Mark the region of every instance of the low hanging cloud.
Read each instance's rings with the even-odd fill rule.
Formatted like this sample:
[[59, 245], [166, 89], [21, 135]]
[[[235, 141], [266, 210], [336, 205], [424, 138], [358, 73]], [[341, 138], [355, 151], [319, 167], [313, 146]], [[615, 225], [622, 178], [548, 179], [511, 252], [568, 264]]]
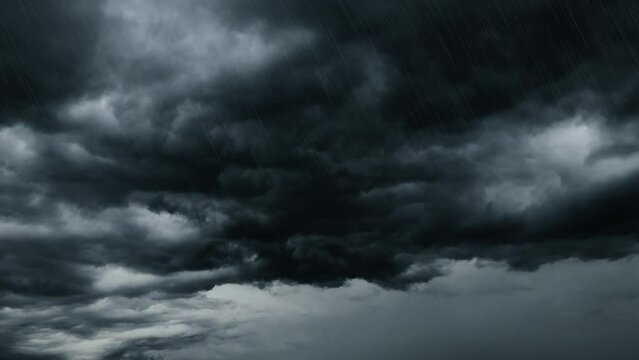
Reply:
[[[149, 340], [151, 332], [176, 344], [204, 341], [213, 324], [171, 323], [171, 312], [218, 289], [240, 289], [260, 297], [268, 287], [282, 287], [339, 297], [358, 286], [394, 296], [446, 275], [441, 259], [463, 263], [472, 259], [499, 263], [500, 271], [531, 271], [530, 277], [568, 259], [616, 265], [637, 252], [639, 200], [639, 136], [637, 98], [637, 3], [623, 0], [553, 1], [339, 1], [305, 2], [293, 0], [138, 1], [46, 2], [23, 0], [0, 4], [0, 305], [6, 306], [10, 327], [32, 329], [7, 335], [6, 353], [42, 354], [45, 358], [115, 358], [135, 355], [117, 344], [139, 343], [141, 352], [165, 345]], [[127, 298], [171, 308], [162, 318], [168, 328], [146, 319], [131, 329], [115, 320], [58, 332], [58, 326], [78, 323], [91, 309], [42, 328], [33, 317], [19, 317], [27, 308], [66, 312], [99, 304], [127, 308]], [[76, 354], [67, 349], [76, 341], [82, 344]], [[218, 357], [248, 356], [231, 351]], [[284, 345], [267, 351], [294, 351]]]
[[[634, 5], [621, 1], [578, 9], [572, 1], [558, 5], [543, 1], [507, 5], [404, 1], [375, 7], [360, 3], [328, 2], [321, 6], [281, 1], [268, 9], [256, 2], [139, 2], [129, 5], [108, 1], [68, 8], [44, 9], [30, 2], [13, 10], [27, 20], [5, 24], [9, 36], [39, 21], [52, 28], [66, 16], [70, 29], [93, 41], [77, 41], [77, 67], [89, 71], [65, 91], [45, 102], [27, 100], [6, 114], [7, 123], [1, 129], [3, 195], [0, 225], [4, 244], [62, 242], [84, 259], [65, 259], [65, 267], [118, 265], [155, 274], [235, 267], [240, 281], [282, 280], [334, 284], [356, 276], [388, 285], [410, 264], [407, 254], [430, 254], [456, 246], [479, 248], [493, 244], [605, 241], [621, 244], [614, 249], [634, 249], [635, 180], [639, 171], [637, 129], [625, 104], [635, 86], [635, 78], [615, 75], [634, 63], [634, 52], [626, 40], [635, 29], [620, 11]], [[582, 256], [578, 246], [568, 246], [564, 256]], [[26, 45], [5, 51], [14, 55], [27, 54]], [[83, 15], [91, 13], [101, 20], [86, 24]], [[611, 15], [619, 17], [613, 27], [603, 25]], [[544, 27], [533, 20], [553, 14]], [[387, 27], [403, 18], [404, 27]], [[54, 35], [43, 42], [54, 47]], [[530, 263], [544, 263], [542, 255]], [[402, 48], [400, 37], [411, 43]]]
[[609, 356], [622, 359], [637, 350], [633, 337], [638, 325], [633, 309], [639, 292], [636, 275], [639, 261], [634, 257], [621, 261], [593, 261], [564, 260], [542, 267], [535, 273], [510, 271], [505, 263], [477, 260], [463, 261], [441, 260], [437, 266], [445, 275], [427, 283], [416, 284], [410, 291], [389, 290], [362, 280], [352, 280], [339, 287], [329, 288], [273, 283], [263, 288], [250, 285], [226, 284], [183, 297], [159, 298], [153, 293], [133, 297], [107, 296], [81, 306], [34, 307], [26, 309], [4, 308], [2, 325], [10, 328], [25, 323], [39, 323], [38, 327], [24, 327], [17, 331], [23, 337], [14, 345], [20, 352], [34, 356], [60, 356], [71, 359], [248, 359], [258, 356], [268, 359], [326, 358], [347, 359], [395, 356], [438, 359], [459, 358], [535, 359], [541, 356], [552, 360], [568, 357], [599, 358]]

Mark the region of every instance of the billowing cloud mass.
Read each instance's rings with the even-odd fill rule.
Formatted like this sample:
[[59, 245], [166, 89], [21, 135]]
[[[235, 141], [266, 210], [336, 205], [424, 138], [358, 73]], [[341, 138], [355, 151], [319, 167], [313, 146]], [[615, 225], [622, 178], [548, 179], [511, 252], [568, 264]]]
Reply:
[[[636, 271], [639, 225], [639, 74], [639, 3], [631, 0], [407, 0], [389, 1], [213, 0], [58, 1], [10, 0], [0, 3], [0, 319], [0, 353], [12, 359], [370, 358], [407, 358], [628, 358], [639, 321], [629, 309], [638, 289], [626, 277]], [[593, 282], [593, 299], [582, 299], [580, 287], [553, 290], [565, 282]], [[412, 316], [435, 317], [432, 329]], [[557, 327], [560, 334], [551, 339], [543, 327]], [[351, 322], [371, 325], [361, 334]], [[515, 320], [529, 324], [514, 333]], [[571, 312], [565, 318], [553, 316], [558, 310]], [[507, 314], [491, 316], [502, 304]], [[496, 338], [486, 338], [486, 329], [494, 329]], [[456, 298], [449, 304], [439, 296]]]

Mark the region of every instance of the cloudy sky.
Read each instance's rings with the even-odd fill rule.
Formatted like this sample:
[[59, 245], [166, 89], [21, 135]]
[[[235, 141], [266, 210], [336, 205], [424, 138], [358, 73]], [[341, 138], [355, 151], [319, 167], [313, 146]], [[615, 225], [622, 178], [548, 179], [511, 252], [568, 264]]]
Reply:
[[400, 359], [635, 359], [639, 351], [639, 53], [639, 2], [631, 0], [93, 0], [9, 0], [0, 2], [0, 358], [21, 360]]

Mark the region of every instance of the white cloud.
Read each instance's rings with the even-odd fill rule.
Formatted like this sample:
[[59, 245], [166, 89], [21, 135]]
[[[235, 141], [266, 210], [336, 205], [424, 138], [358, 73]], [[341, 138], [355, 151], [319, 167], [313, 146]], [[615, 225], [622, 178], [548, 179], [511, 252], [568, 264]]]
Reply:
[[96, 279], [94, 285], [97, 290], [104, 291], [110, 291], [128, 288], [147, 286], [159, 283], [161, 281], [161, 277], [155, 275], [142, 273], [133, 271], [133, 270], [117, 266], [102, 266], [104, 267], [99, 267], [94, 270]]
[[[622, 140], [628, 132], [636, 132], [636, 129], [609, 124], [597, 115], [581, 114], [531, 128], [526, 127], [508, 126], [500, 122], [499, 129], [495, 126], [488, 126], [477, 140], [477, 145], [469, 156], [481, 164], [482, 176], [479, 182], [484, 203], [491, 204], [496, 211], [502, 213], [522, 213], [529, 210], [540, 209], [545, 205], [580, 192], [584, 192], [603, 185], [639, 170], [639, 154], [635, 153], [628, 156], [611, 156], [591, 161], [592, 156]], [[487, 154], [487, 149], [493, 152]]]
[[44, 329], [36, 332], [19, 347], [22, 351], [34, 353], [42, 353], [41, 349], [46, 349], [45, 353], [51, 355], [58, 355], [70, 360], [90, 360], [99, 359], [107, 355], [111, 350], [116, 349], [124, 343], [151, 338], [157, 339], [187, 337], [193, 335], [193, 331], [188, 325], [176, 323], [167, 323], [131, 329], [117, 329], [100, 331], [92, 338], [84, 338], [75, 334], [59, 332], [54, 329]]
[[[296, 48], [312, 41], [312, 34], [302, 29], [285, 29], [270, 37], [266, 37], [266, 25], [258, 22], [238, 28], [223, 22], [216, 16], [215, 2], [204, 3], [185, 1], [176, 6], [174, 2], [140, 1], [125, 4], [117, 1], [107, 1], [104, 10], [113, 26], [105, 28], [104, 41], [112, 54], [119, 54], [123, 63], [149, 63], [162, 68], [170, 68], [180, 76], [172, 79], [174, 87], [208, 81], [219, 75], [223, 71], [251, 71], [266, 65]], [[156, 80], [163, 78], [159, 75]]]
[[31, 160], [37, 155], [36, 140], [36, 135], [28, 128], [23, 125], [13, 125], [15, 126], [5, 127], [0, 129], [0, 163], [10, 164], [16, 166], [23, 162]]
[[154, 241], [161, 241], [170, 242], [190, 240], [195, 238], [198, 233], [198, 229], [196, 225], [191, 222], [188, 218], [180, 214], [173, 214], [163, 211], [158, 213], [151, 211], [145, 207], [136, 205], [132, 205], [126, 210], [126, 214], [132, 224], [142, 230], [148, 239]]
[[526, 145], [529, 146], [534, 155], [546, 161], [551, 165], [563, 168], [583, 167], [589, 155], [601, 145], [605, 136], [597, 119], [586, 119], [582, 116], [577, 116], [554, 124], [531, 136]]
[[30, 238], [45, 238], [57, 239], [69, 236], [81, 237], [88, 239], [95, 239], [107, 236], [117, 239], [123, 236], [134, 236], [141, 240], [168, 244], [195, 240], [200, 231], [199, 226], [186, 217], [180, 214], [171, 214], [164, 211], [154, 212], [140, 204], [132, 203], [122, 207], [110, 207], [97, 211], [88, 210], [68, 203], [53, 203], [50, 207], [50, 214], [45, 218], [39, 218], [31, 221], [16, 219], [9, 217], [0, 217], [0, 231], [0, 238], [16, 236]]
[[106, 132], [113, 132], [119, 130], [120, 125], [115, 113], [114, 104], [117, 101], [116, 94], [106, 93], [93, 98], [80, 98], [68, 104], [61, 109], [62, 119], [76, 126], [93, 126], [97, 131]]
[[184, 271], [173, 273], [166, 275], [158, 275], [141, 272], [125, 267], [111, 264], [97, 267], [83, 267], [83, 271], [87, 271], [93, 276], [95, 289], [102, 292], [112, 292], [120, 290], [139, 288], [147, 288], [152, 287], [160, 291], [163, 286], [172, 286], [197, 281], [208, 280], [212, 281], [221, 277], [233, 274], [234, 269], [230, 267], [210, 270], [194, 271]]

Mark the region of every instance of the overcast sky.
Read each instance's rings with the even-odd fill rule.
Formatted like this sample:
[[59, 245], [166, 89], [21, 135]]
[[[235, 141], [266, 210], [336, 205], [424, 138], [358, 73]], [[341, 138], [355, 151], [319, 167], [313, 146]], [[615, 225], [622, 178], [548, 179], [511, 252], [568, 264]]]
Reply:
[[198, 359], [636, 359], [639, 328], [639, 105], [639, 2], [631, 0], [130, 0], [8, 0], [0, 2], [0, 358], [73, 360]]

